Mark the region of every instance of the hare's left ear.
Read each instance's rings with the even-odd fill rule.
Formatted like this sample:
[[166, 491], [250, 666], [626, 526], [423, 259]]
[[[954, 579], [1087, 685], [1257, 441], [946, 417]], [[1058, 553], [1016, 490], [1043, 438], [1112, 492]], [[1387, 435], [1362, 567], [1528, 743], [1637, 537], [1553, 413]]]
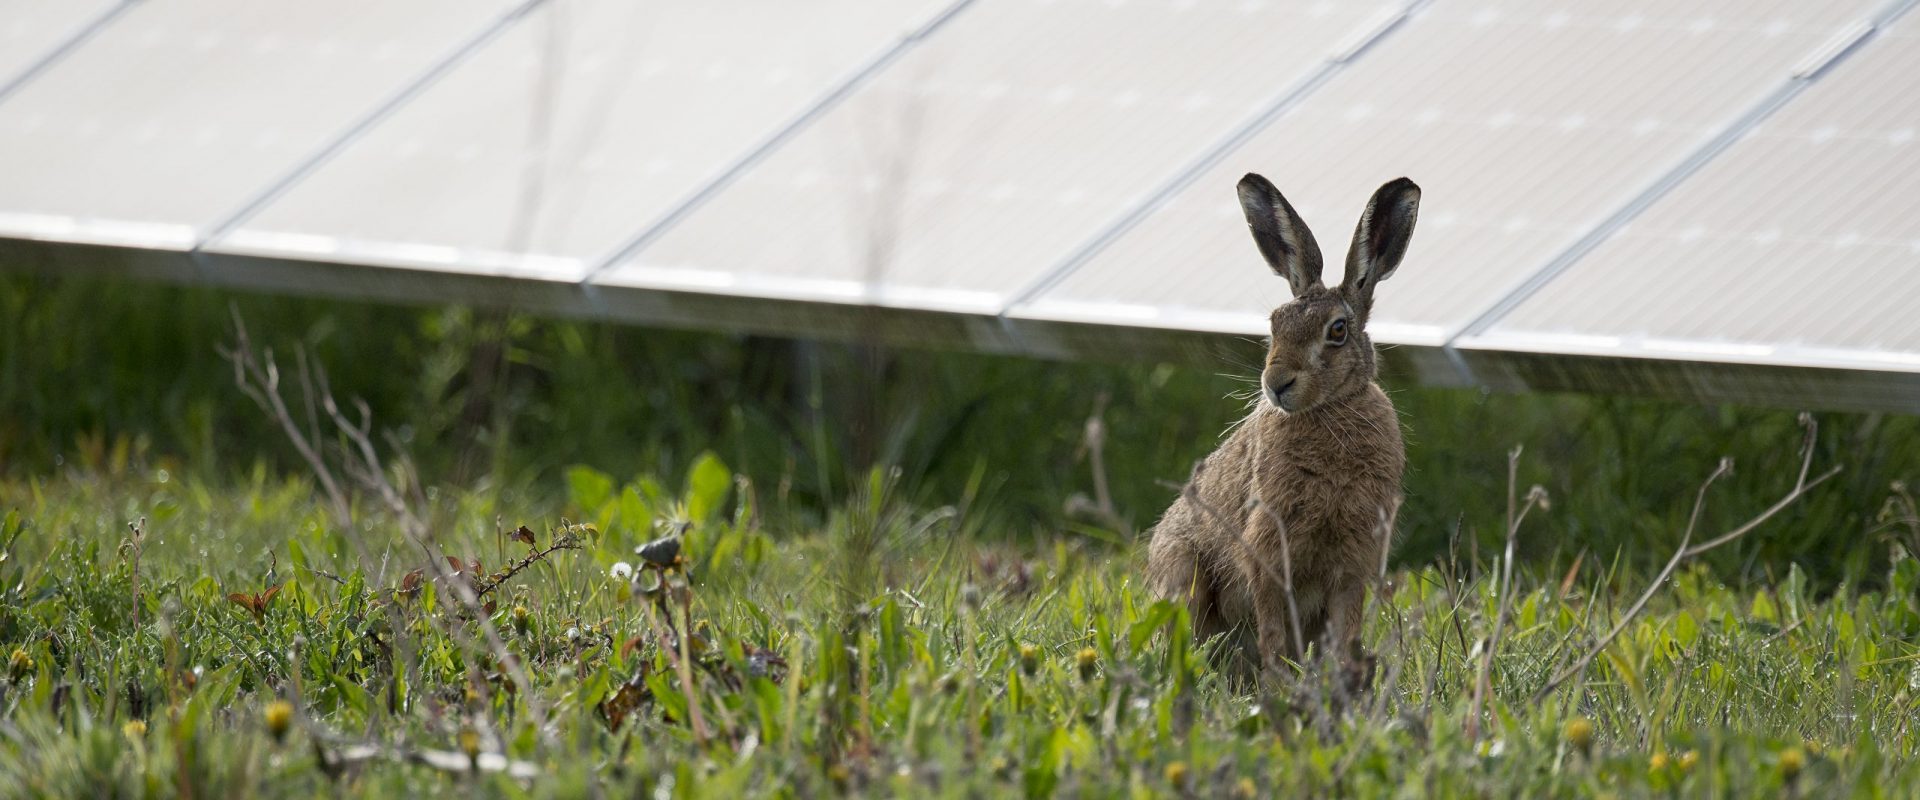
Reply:
[[1361, 308], [1370, 310], [1375, 285], [1391, 276], [1398, 267], [1407, 249], [1416, 220], [1421, 193], [1419, 187], [1407, 178], [1402, 177], [1389, 182], [1375, 192], [1359, 222], [1348, 255], [1342, 291], [1357, 301]]
[[1269, 180], [1258, 174], [1248, 173], [1237, 185], [1237, 191], [1247, 223], [1259, 250], [1274, 272], [1287, 280], [1294, 296], [1298, 297], [1310, 289], [1321, 286], [1322, 255], [1313, 235], [1291, 206]]

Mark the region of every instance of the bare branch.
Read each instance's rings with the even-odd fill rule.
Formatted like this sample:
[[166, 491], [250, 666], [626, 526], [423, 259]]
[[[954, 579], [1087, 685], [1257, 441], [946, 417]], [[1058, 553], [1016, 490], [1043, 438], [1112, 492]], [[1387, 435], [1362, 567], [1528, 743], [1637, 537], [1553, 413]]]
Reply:
[[476, 596], [484, 597], [510, 580], [519, 573], [545, 560], [560, 550], [576, 550], [581, 549], [580, 539], [573, 531], [563, 530], [546, 549], [530, 550], [526, 556], [506, 566], [500, 571], [489, 576], [484, 584], [479, 587]]
[[1678, 548], [1648, 588], [1621, 617], [1611, 630], [1574, 663], [1553, 676], [1534, 696], [1535, 702], [1543, 700], [1567, 681], [1583, 673], [1593, 660], [1611, 644], [1638, 615], [1657, 591], [1671, 577], [1678, 565], [1684, 561], [1739, 539], [1773, 517], [1803, 496], [1814, 487], [1838, 474], [1842, 468], [1837, 465], [1812, 479], [1808, 479], [1818, 426], [1809, 414], [1799, 416], [1805, 432], [1802, 448], [1802, 466], [1792, 489], [1778, 501], [1743, 524], [1700, 545], [1690, 546], [1708, 488], [1732, 468], [1732, 459], [1724, 459], [1699, 489], [1686, 531]]
[[351, 506], [345, 493], [322, 457], [316, 441], [303, 434], [280, 393], [278, 370], [269, 349], [263, 357], [256, 354], [237, 307], [230, 307], [235, 327], [236, 345], [231, 349], [220, 349], [220, 354], [234, 364], [235, 384], [279, 425], [303, 460], [313, 472], [339, 525], [345, 528], [351, 528]]
[[295, 349], [297, 363], [301, 380], [302, 396], [307, 425], [309, 439], [316, 443], [321, 441], [319, 420], [315, 405], [316, 389], [314, 384], [312, 367], [304, 345]]
[[1491, 692], [1490, 677], [1492, 663], [1510, 612], [1513, 589], [1513, 567], [1518, 531], [1527, 513], [1537, 505], [1544, 505], [1546, 495], [1545, 490], [1536, 485], [1529, 491], [1524, 505], [1516, 510], [1517, 465], [1524, 448], [1517, 446], [1509, 453], [1509, 467], [1507, 533], [1500, 577], [1497, 584], [1498, 604], [1494, 627], [1483, 649], [1473, 688], [1466, 725], [1468, 740], [1478, 741], [1482, 707]]
[[[481, 602], [481, 597], [528, 565], [518, 563], [481, 590], [464, 580], [454, 580], [445, 556], [429, 539], [429, 526], [387, 475], [386, 468], [372, 439], [373, 415], [365, 401], [356, 401], [357, 421], [348, 418], [335, 401], [324, 369], [301, 354], [299, 361], [309, 415], [316, 404], [344, 443], [338, 450], [339, 470], [363, 490], [377, 497], [399, 524], [403, 535], [425, 555], [433, 574], [440, 578], [477, 623], [486, 639], [484, 648], [470, 640], [457, 626], [429, 614], [428, 621], [470, 653], [491, 655], [521, 688], [534, 686], [518, 658], [509, 649]], [[317, 433], [304, 432], [279, 390], [279, 372], [270, 350], [256, 352], [236, 307], [233, 311], [236, 338], [235, 347], [220, 352], [234, 364], [236, 385], [278, 424], [315, 475], [342, 529], [353, 532], [350, 501], [320, 445]], [[523, 695], [543, 744], [556, 745], [543, 704], [531, 691]], [[346, 536], [366, 566], [371, 566], [371, 555], [357, 536]], [[412, 476], [410, 465], [404, 457], [398, 462], [402, 471]], [[569, 549], [558, 545], [547, 550]], [[535, 554], [534, 561], [547, 554]]]

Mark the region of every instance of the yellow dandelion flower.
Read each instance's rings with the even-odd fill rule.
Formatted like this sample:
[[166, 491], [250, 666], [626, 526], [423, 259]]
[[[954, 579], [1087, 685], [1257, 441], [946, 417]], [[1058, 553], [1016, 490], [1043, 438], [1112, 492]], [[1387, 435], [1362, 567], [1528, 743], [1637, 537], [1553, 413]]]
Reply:
[[1594, 727], [1591, 721], [1583, 717], [1577, 717], [1565, 724], [1563, 733], [1566, 741], [1582, 751], [1586, 750], [1591, 746], [1594, 736]]
[[1679, 767], [1682, 772], [1690, 772], [1697, 764], [1699, 760], [1699, 753], [1695, 750], [1690, 749], [1682, 753], [1679, 757], [1677, 762]]
[[1779, 765], [1784, 776], [1789, 780], [1795, 779], [1806, 766], [1807, 756], [1805, 751], [1799, 747], [1789, 747], [1779, 753]]
[[1187, 764], [1182, 761], [1176, 761], [1168, 764], [1164, 771], [1164, 777], [1169, 784], [1177, 788], [1184, 787], [1188, 777], [1189, 769]]
[[265, 723], [269, 733], [274, 737], [276, 741], [284, 739], [291, 725], [294, 710], [292, 704], [284, 700], [274, 700], [266, 706], [263, 713]]
[[476, 730], [470, 726], [463, 726], [458, 735], [458, 742], [461, 752], [467, 756], [470, 763], [477, 764], [477, 760], [480, 753], [480, 738]]
[[1079, 674], [1082, 681], [1091, 681], [1096, 673], [1098, 661], [1097, 651], [1091, 647], [1086, 647], [1077, 652], [1076, 661]]

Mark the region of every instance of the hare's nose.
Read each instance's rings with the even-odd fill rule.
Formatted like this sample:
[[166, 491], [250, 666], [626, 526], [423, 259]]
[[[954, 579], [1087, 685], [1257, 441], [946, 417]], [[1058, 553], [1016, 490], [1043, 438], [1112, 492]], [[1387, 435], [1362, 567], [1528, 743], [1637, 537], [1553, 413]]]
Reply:
[[1287, 378], [1284, 383], [1276, 384], [1272, 381], [1266, 381], [1268, 398], [1274, 406], [1290, 411], [1287, 394], [1294, 386], [1297, 379], [1293, 378]]

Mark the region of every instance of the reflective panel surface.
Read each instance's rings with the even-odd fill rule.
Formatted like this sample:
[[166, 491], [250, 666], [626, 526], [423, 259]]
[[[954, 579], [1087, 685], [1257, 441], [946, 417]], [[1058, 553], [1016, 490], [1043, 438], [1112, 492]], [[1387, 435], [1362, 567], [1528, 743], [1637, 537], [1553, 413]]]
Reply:
[[1427, 6], [1397, 31], [1083, 267], [1020, 314], [1047, 317], [1098, 314], [1104, 304], [1141, 314], [1150, 306], [1161, 324], [1264, 332], [1265, 311], [1289, 296], [1285, 284], [1266, 270], [1246, 233], [1233, 188], [1242, 173], [1259, 171], [1274, 181], [1313, 229], [1327, 257], [1327, 283], [1338, 283], [1348, 240], [1370, 193], [1388, 179], [1408, 175], [1424, 189], [1422, 212], [1406, 264], [1380, 292], [1373, 327], [1377, 340], [1438, 345], [1787, 80], [1796, 64], [1871, 11], [1872, 4], [1731, 0], [1679, 4], [1654, 0], [1511, 1]]
[[499, 0], [342, 0], [324, 3], [286, 3], [249, 0], [149, 0], [135, 5], [0, 104], [0, 234], [174, 248], [192, 246], [203, 231], [266, 189], [500, 15], [508, 4]]

